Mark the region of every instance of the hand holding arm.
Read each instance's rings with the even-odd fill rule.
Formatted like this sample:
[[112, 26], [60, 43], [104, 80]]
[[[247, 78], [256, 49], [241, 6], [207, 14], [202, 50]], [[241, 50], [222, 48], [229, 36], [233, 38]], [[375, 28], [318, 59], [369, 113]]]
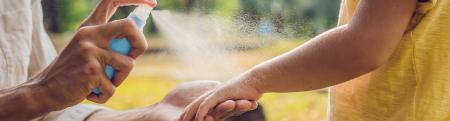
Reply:
[[[175, 121], [182, 112], [185, 107], [191, 102], [203, 94], [218, 87], [220, 83], [213, 81], [195, 81], [181, 84], [178, 86], [168, 94], [166, 96], [162, 101], [154, 105], [147, 107], [136, 109], [127, 110], [121, 111], [103, 110], [96, 112], [89, 117], [88, 117], [87, 121], [101, 121], [105, 120], [112, 121], [119, 121], [130, 120], [137, 121], [141, 120], [146, 121]], [[236, 116], [241, 114], [245, 112], [256, 108], [256, 102], [252, 101], [242, 100], [235, 101], [229, 100], [220, 104], [213, 110], [211, 115], [208, 119], [215, 120], [222, 120], [231, 116]]]
[[187, 108], [181, 118], [184, 121], [196, 120], [203, 121], [209, 110], [222, 101], [232, 99], [245, 99], [254, 100], [259, 98], [263, 93], [270, 92], [287, 92], [304, 91], [318, 89], [338, 84], [357, 77], [373, 70], [384, 64], [389, 58], [395, 49], [403, 34], [415, 9], [417, 0], [400, 0], [396, 1], [386, 0], [362, 0], [359, 4], [357, 11], [355, 15], [350, 23], [330, 30], [318, 36], [301, 46], [289, 52], [258, 65], [239, 77], [232, 80], [231, 84], [225, 85], [195, 101]]

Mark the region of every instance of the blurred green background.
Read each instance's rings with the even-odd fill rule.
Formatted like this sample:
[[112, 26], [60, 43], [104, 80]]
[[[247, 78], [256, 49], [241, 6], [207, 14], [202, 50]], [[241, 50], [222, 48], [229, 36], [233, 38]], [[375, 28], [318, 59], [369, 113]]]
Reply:
[[[339, 8], [340, 0], [160, 0], [156, 10], [169, 10], [187, 14], [219, 16], [222, 19], [234, 21], [238, 20], [242, 20], [242, 16], [246, 16], [244, 22], [249, 24], [247, 28], [252, 27], [257, 30], [261, 30], [261, 25], [270, 23], [273, 33], [276, 33], [277, 38], [274, 42], [265, 44], [252, 49], [233, 52], [236, 57], [240, 68], [237, 73], [241, 72], [263, 61], [271, 58], [298, 46], [305, 42], [307, 39], [336, 25]], [[135, 108], [152, 105], [162, 99], [168, 91], [172, 89], [179, 83], [193, 80], [198, 78], [182, 78], [174, 76], [178, 73], [188, 70], [179, 66], [180, 64], [173, 54], [167, 52], [168, 42], [159, 34], [158, 29], [154, 24], [150, 18], [144, 32], [148, 38], [150, 47], [147, 53], [138, 60], [134, 70], [122, 86], [117, 89], [116, 93], [110, 101], [104, 105], [117, 109], [124, 109]], [[266, 116], [269, 121], [320, 121], [326, 120], [327, 101], [328, 97], [326, 89], [322, 90], [298, 93], [282, 94], [266, 94], [261, 100]], [[44, 20], [48, 32], [58, 50], [60, 50], [65, 46], [80, 23], [93, 9], [100, 0], [43, 0]], [[120, 19], [125, 17], [135, 8], [131, 6], [129, 7], [121, 7], [114, 16], [113, 19]]]

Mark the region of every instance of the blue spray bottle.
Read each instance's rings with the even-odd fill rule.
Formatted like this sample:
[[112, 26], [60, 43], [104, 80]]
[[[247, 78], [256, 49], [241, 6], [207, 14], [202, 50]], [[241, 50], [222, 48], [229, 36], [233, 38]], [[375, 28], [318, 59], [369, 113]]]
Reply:
[[[127, 18], [131, 19], [137, 26], [138, 28], [142, 30], [144, 27], [146, 23], [146, 21], [150, 13], [153, 9], [154, 8], [146, 5], [140, 5], [142, 6], [138, 6]], [[109, 46], [110, 47], [112, 51], [117, 52], [124, 55], [128, 55], [130, 52], [132, 47], [130, 42], [129, 42], [127, 38], [114, 38], [111, 42]], [[110, 65], [106, 65], [105, 68], [105, 72], [109, 80], [112, 80], [115, 74], [115, 69]], [[101, 92], [102, 91], [98, 88], [94, 88], [92, 91], [95, 95], [99, 96]]]

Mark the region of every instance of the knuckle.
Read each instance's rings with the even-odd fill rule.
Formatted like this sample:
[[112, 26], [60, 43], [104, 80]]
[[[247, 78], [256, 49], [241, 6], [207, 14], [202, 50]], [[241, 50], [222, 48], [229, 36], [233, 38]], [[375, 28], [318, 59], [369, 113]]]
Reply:
[[134, 66], [134, 60], [130, 58], [127, 58], [124, 65], [124, 69], [127, 71], [133, 70], [132, 69]]
[[106, 103], [108, 99], [104, 98], [104, 99], [97, 100], [99, 101], [96, 103], [102, 104]]
[[139, 50], [143, 52], [148, 49], [148, 45], [146, 40], [145, 39], [141, 40], [142, 42], [143, 43], [138, 45], [139, 47], [137, 48], [141, 49]]
[[136, 54], [136, 56], [140, 56], [140, 55], [144, 54], [145, 51], [147, 47], [146, 45], [138, 45], [135, 47], [134, 54]]
[[84, 39], [82, 39], [86, 36], [80, 33], [76, 33], [73, 37], [70, 43], [80, 43], [84, 41], [86, 40]]
[[114, 86], [113, 85], [109, 93], [109, 97], [111, 97], [115, 94], [115, 90], [116, 90]]
[[87, 54], [91, 54], [95, 52], [96, 52], [96, 48], [92, 43], [88, 42], [83, 42], [81, 43], [80, 44], [79, 49], [81, 53]]
[[[108, 92], [105, 92], [107, 97], [111, 97], [115, 92], [115, 87], [111, 84], [105, 84], [110, 87], [105, 90]], [[108, 81], [110, 80], [106, 80], [104, 81]]]
[[85, 65], [84, 74], [89, 75], [96, 75], [101, 73], [101, 66], [97, 63], [91, 62], [89, 62]]
[[132, 31], [137, 30], [137, 27], [131, 19], [123, 19], [122, 22], [122, 24], [121, 24], [124, 29], [126, 29], [126, 31]]
[[90, 27], [81, 27], [83, 28], [79, 28], [76, 33], [74, 37], [76, 41], [77, 40], [80, 41], [81, 41], [85, 39], [80, 39], [87, 36], [92, 32], [89, 31], [91, 31]]
[[97, 103], [98, 103], [97, 100], [96, 100], [92, 98], [87, 98], [87, 100]]
[[96, 103], [102, 104], [102, 99], [98, 97], [90, 97], [92, 98], [88, 98], [88, 100]]
[[115, 89], [110, 89], [106, 91], [103, 95], [103, 97], [100, 101], [101, 104], [104, 104], [105, 103], [111, 98], [115, 91]]
[[85, 34], [89, 33], [89, 29], [90, 31], [89, 27], [82, 27], [78, 29], [77, 32], [79, 34]]

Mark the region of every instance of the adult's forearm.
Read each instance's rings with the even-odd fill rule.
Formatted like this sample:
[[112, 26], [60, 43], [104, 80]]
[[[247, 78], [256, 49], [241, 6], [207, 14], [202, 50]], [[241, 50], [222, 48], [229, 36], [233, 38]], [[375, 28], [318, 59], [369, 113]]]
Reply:
[[51, 108], [48, 108], [47, 104], [44, 103], [46, 102], [42, 102], [46, 100], [44, 96], [42, 95], [40, 90], [33, 90], [33, 87], [28, 85], [22, 85], [14, 88], [6, 89], [0, 91], [0, 119], [4, 120], [8, 120], [21, 121], [30, 120], [40, 116], [51, 111]]
[[112, 110], [102, 110], [95, 112], [90, 116], [85, 120], [87, 121], [132, 121], [139, 120], [160, 121], [175, 121], [180, 114], [183, 109], [170, 105], [159, 103], [149, 107], [134, 109], [118, 111]]

